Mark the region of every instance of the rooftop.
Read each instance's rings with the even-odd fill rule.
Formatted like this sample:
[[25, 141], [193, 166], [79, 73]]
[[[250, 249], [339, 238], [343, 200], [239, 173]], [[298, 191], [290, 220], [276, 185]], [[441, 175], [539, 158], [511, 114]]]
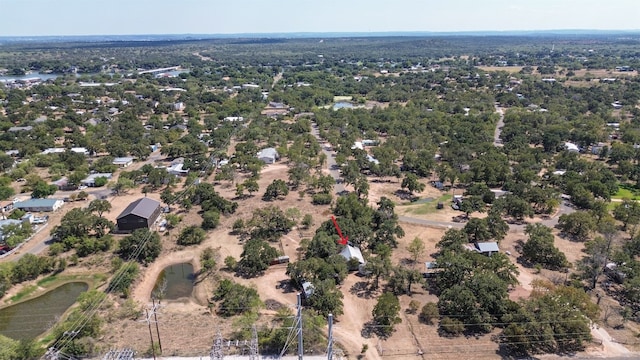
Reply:
[[160, 206], [160, 202], [146, 197], [137, 200], [128, 205], [123, 211], [117, 218], [118, 219], [127, 216], [131, 214], [136, 215], [143, 218], [149, 219], [156, 210]]

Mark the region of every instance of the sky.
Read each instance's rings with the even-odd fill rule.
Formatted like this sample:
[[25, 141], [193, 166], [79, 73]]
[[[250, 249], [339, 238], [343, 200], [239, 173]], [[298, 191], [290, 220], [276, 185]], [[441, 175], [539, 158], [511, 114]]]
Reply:
[[566, 29], [639, 30], [640, 0], [334, 0], [120, 0], [0, 0], [0, 36], [104, 35], [153, 34], [231, 34], [254, 33], [331, 32], [367, 32], [432, 31], [437, 32], [470, 31], [562, 30]]

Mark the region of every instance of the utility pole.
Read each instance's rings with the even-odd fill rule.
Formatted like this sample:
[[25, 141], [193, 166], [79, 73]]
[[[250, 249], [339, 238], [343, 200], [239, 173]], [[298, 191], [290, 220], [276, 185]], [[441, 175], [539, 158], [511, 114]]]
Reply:
[[157, 305], [156, 306], [155, 299], [156, 298], [152, 298], [153, 304], [152, 312], [153, 312], [156, 329], [160, 352], [161, 353], [163, 352], [161, 342], [159, 331], [159, 327], [157, 317], [157, 311], [160, 306], [160, 300], [159, 300]]
[[303, 360], [303, 355], [304, 351], [303, 346], [303, 331], [302, 316], [301, 293], [297, 293], [297, 309], [298, 331], [298, 360]]
[[153, 340], [151, 327], [151, 323], [148, 309], [145, 309], [146, 315], [146, 321], [148, 325], [149, 333], [150, 335], [151, 347], [153, 358], [155, 360], [156, 360], [154, 343]]
[[327, 360], [332, 360], [333, 354], [333, 315], [330, 313], [328, 316], [328, 343], [327, 356]]

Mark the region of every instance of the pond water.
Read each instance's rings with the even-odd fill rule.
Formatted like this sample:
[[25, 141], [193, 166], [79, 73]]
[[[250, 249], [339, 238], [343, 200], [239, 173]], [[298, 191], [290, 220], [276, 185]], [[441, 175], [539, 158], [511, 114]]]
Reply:
[[33, 339], [47, 331], [58, 321], [60, 316], [72, 305], [75, 303], [79, 295], [88, 289], [88, 285], [83, 282], [71, 282], [60, 286], [38, 297], [0, 309], [0, 334], [16, 340], [26, 340]]
[[171, 265], [162, 270], [157, 279], [152, 293], [152, 297], [168, 300], [174, 300], [191, 296], [193, 291], [195, 276], [192, 264], [188, 263], [181, 263], [179, 264]]
[[345, 108], [350, 109], [354, 108], [354, 106], [352, 103], [348, 102], [337, 102], [333, 105], [333, 109], [336, 110]]

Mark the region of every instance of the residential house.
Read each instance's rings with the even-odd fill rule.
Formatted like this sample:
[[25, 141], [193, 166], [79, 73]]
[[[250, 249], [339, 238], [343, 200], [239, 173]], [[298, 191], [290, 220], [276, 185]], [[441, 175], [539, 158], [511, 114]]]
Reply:
[[129, 166], [133, 163], [134, 158], [132, 157], [116, 157], [112, 162], [113, 165], [116, 165], [121, 168], [125, 168]]
[[11, 233], [7, 233], [4, 228], [8, 226], [15, 225], [20, 226], [23, 222], [19, 220], [9, 219], [3, 219], [5, 220], [0, 220], [0, 241], [4, 241], [7, 237], [11, 236]]
[[29, 212], [49, 212], [54, 211], [60, 208], [64, 205], [64, 201], [59, 199], [30, 199], [23, 201], [14, 203], [14, 208]]
[[479, 253], [483, 254], [484, 255], [490, 256], [495, 253], [499, 253], [499, 248], [497, 243], [495, 242], [477, 242], [476, 244], [475, 242], [475, 247]]
[[580, 152], [580, 151], [579, 147], [575, 144], [570, 142], [565, 142], [564, 145], [565, 149], [570, 152]]
[[186, 107], [186, 105], [182, 102], [178, 102], [173, 104], [173, 109], [176, 111], [183, 111]]
[[276, 162], [279, 158], [279, 155], [275, 148], [265, 148], [258, 153], [257, 156], [259, 159], [267, 164], [272, 164]]
[[58, 190], [64, 191], [71, 190], [75, 190], [77, 187], [70, 184], [69, 185], [69, 181], [67, 177], [63, 177], [51, 183], [56, 186], [57, 186]]
[[189, 170], [187, 169], [183, 169], [184, 164], [182, 163], [176, 163], [167, 168], [167, 172], [170, 174], [178, 176], [187, 176], [189, 172]]
[[121, 231], [131, 231], [142, 228], [150, 228], [158, 218], [161, 212], [160, 202], [146, 197], [137, 200], [128, 205], [116, 219], [118, 228]]
[[112, 173], [93, 173], [95, 174], [91, 174], [81, 181], [81, 184], [85, 186], [92, 187], [96, 187], [96, 179], [99, 178], [106, 178], [106, 180], [110, 180], [112, 177]]
[[222, 120], [226, 121], [231, 122], [241, 121], [244, 121], [244, 118], [240, 116], [228, 116], [230, 117], [226, 117]]

